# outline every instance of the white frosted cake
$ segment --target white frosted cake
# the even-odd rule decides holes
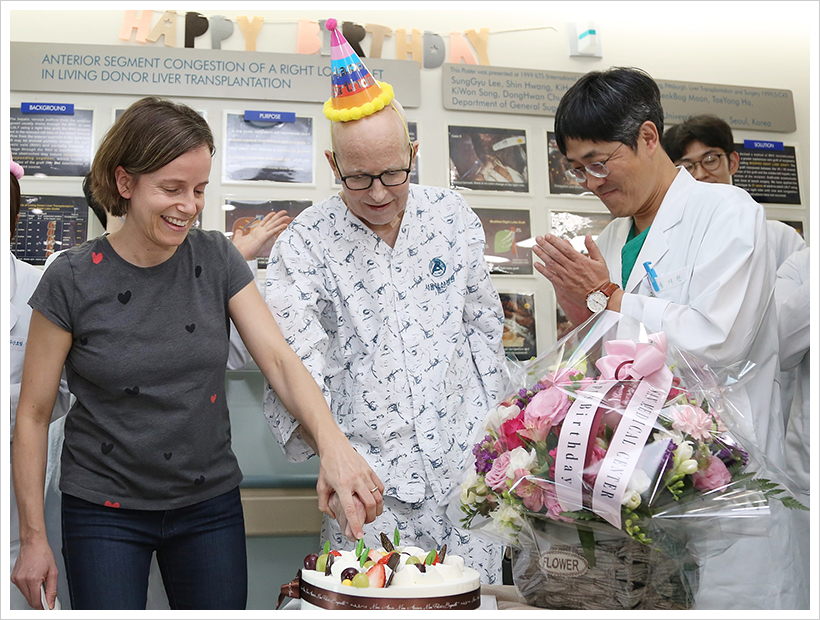
[[[305,560],[305,567],[301,571],[299,594],[302,609],[398,609],[415,610],[478,609],[480,605],[480,579],[477,571],[464,565],[463,557],[446,555],[446,550],[427,552],[417,547],[390,546],[389,552],[383,548],[364,550],[365,558],[353,551],[330,551],[318,556],[311,554]],[[330,569],[326,570],[327,558],[333,556]],[[307,568],[315,563],[316,569]],[[439,561],[439,554],[443,555],[443,561]]]

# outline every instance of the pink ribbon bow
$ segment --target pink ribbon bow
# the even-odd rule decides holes
[[[671,372],[666,365],[667,349],[667,341],[664,333],[660,332],[649,336],[649,342],[643,343],[636,343],[630,340],[613,340],[605,343],[604,347],[607,354],[596,361],[596,365],[601,373],[601,379],[608,380],[624,380],[630,378],[638,380],[642,378],[657,386],[664,385],[671,381]]]

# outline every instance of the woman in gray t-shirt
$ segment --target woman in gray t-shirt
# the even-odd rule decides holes
[[[67,417],[62,461],[63,549],[73,609],[144,609],[151,556],[156,551],[170,605],[173,609],[245,608],[247,590],[244,525],[238,487],[242,476],[232,449],[224,380],[231,318],[260,369],[293,414],[322,460],[318,490],[323,511],[333,491],[345,500],[351,516],[355,515],[354,494],[368,507],[367,522],[381,512],[382,483],[338,428],[316,383],[283,338],[238,250],[219,232],[191,229],[203,207],[214,148],[210,128],[200,115],[186,106],[150,97],[136,102],[116,121],[100,145],[91,170],[92,194],[114,217],[129,214],[120,230],[67,251],[47,270],[29,303],[33,308],[12,457],[22,546],[11,578],[34,608],[40,608],[41,584],[51,607],[56,595],[56,566],[44,532],[42,497],[47,425],[63,366],[76,401]]]

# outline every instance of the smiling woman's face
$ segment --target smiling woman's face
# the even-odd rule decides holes
[[[160,250],[171,251],[181,244],[204,206],[204,194],[211,168],[211,156],[208,147],[204,145],[185,153],[154,172],[131,176],[121,166],[116,169],[117,182],[120,194],[130,201],[126,223],[130,235],[138,235],[142,245]]]

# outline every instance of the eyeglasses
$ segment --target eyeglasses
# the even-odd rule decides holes
[[[379,179],[382,185],[386,187],[392,187],[402,185],[407,181],[412,168],[413,155],[412,148],[410,144],[411,149],[410,164],[406,169],[389,170],[385,171],[378,175],[372,175],[364,173],[356,175],[343,176],[337,163],[335,152],[332,153],[333,160],[337,171],[340,175],[340,179],[347,189],[357,191],[369,189],[375,179]]]
[[[622,143],[602,162],[595,162],[581,167],[569,169],[565,173],[567,178],[572,181],[582,184],[587,181],[587,173],[597,178],[604,178],[608,176],[610,172],[605,165],[624,143]]]
[[[721,156],[729,156],[725,153],[710,153],[698,161],[681,160],[678,165],[683,166],[688,172],[692,173],[697,165],[701,165],[706,171],[714,171],[719,168]]]

